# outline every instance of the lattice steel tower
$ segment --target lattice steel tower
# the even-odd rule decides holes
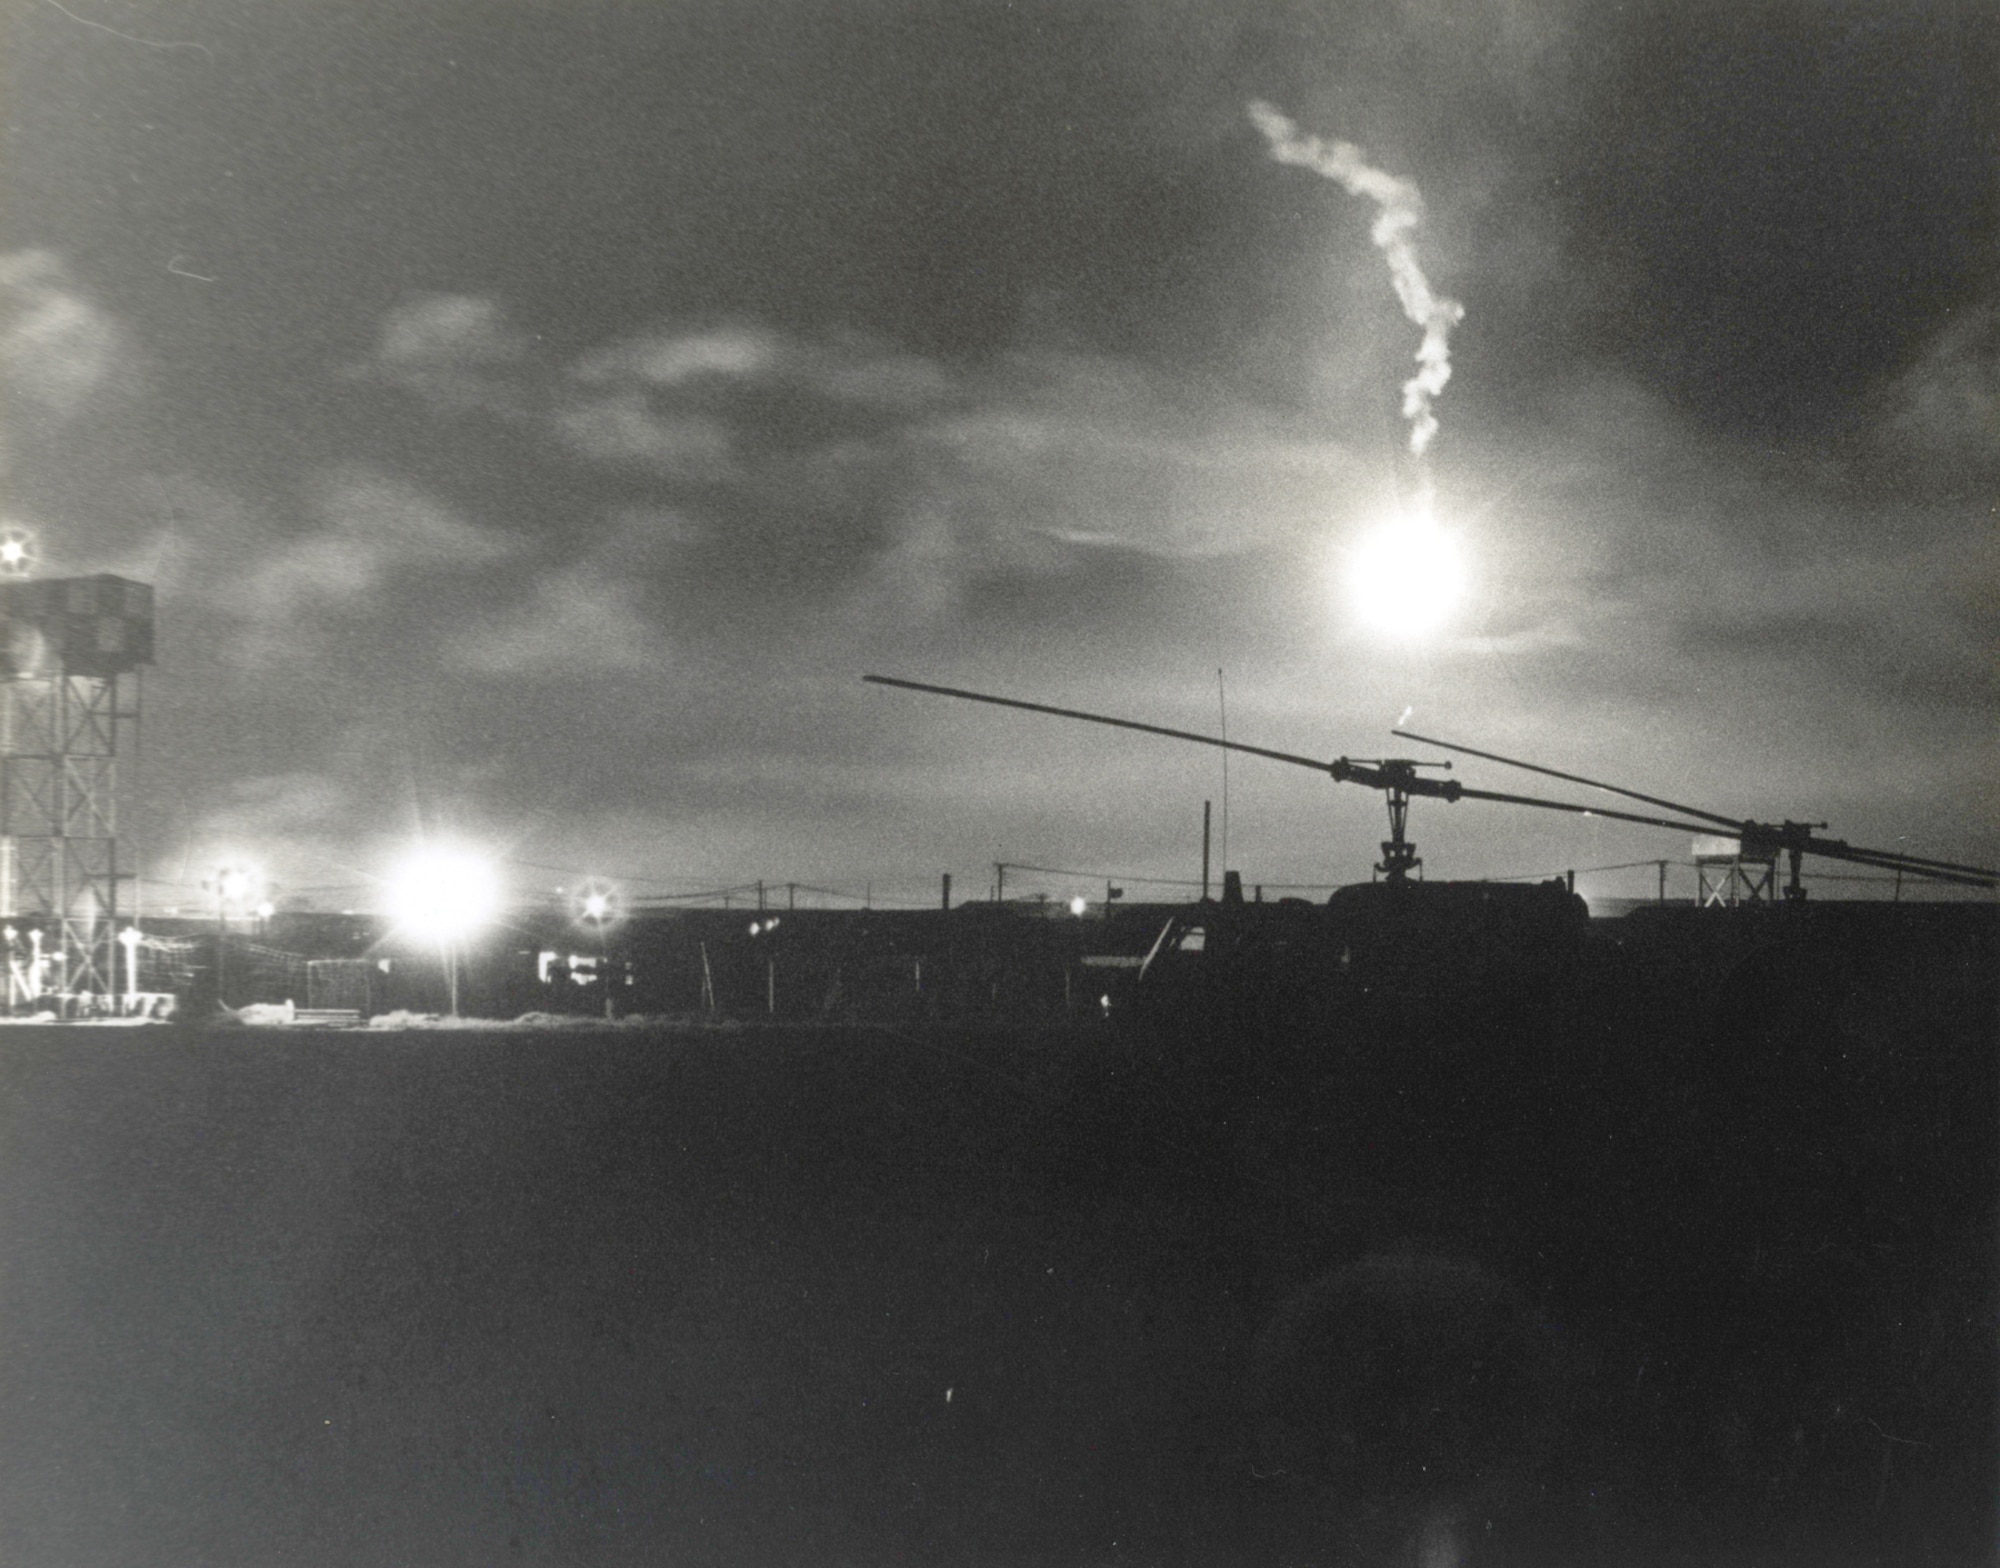
[[[149,586],[106,574],[65,579],[0,579],[0,911],[8,960],[8,1006],[60,1004],[66,1014],[118,1011],[117,921],[137,911],[122,889],[133,877],[119,859],[117,765],[136,746],[140,713],[140,669],[153,661],[153,594]]]

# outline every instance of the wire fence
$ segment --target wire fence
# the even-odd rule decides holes
[[[614,886],[625,909],[635,912],[706,908],[786,911],[802,909],[928,909],[940,907],[940,893],[911,894],[905,884],[865,882],[859,886],[755,878],[723,884],[648,874],[605,876],[556,863],[511,859],[505,864],[523,870],[558,874],[565,882],[548,889],[522,889],[515,902],[524,909],[556,900],[584,884]],[[993,875],[975,901],[1010,902],[1126,895],[1128,891],[1157,890],[1164,902],[1219,893],[1223,877],[1163,876],[1102,867],[1060,866],[1020,861],[989,861]],[[1463,879],[1504,884],[1562,881],[1589,894],[1617,898],[1615,878],[1627,877],[1628,900],[1644,892],[1661,902],[1702,900],[1701,871],[1721,875],[1721,867],[1681,857],[1650,858]],[[1899,900],[1993,899],[1991,890],[1953,886],[1912,872],[1815,869],[1808,865],[1801,873],[1802,885]],[[215,914],[213,893],[164,878],[147,878],[152,912],[198,918]],[[364,895],[336,900],[365,909],[376,901],[370,883],[342,883],[290,889],[289,894],[310,908],[323,908],[329,895]],[[1259,897],[1325,897],[1352,882],[1258,881],[1245,876],[1245,890]],[[179,908],[165,904],[169,889],[183,894]],[[1643,885],[1632,873],[1648,874]]]

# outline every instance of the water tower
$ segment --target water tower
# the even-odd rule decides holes
[[[140,715],[140,670],[154,661],[152,587],[108,574],[60,579],[29,579],[24,540],[0,536],[0,918],[8,960],[8,1006],[59,1004],[69,1014],[118,1011],[119,984],[117,921],[136,912],[125,886],[134,876],[119,860],[117,811],[117,759],[134,751]]]

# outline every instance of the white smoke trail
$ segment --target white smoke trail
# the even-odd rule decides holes
[[[1415,185],[1370,166],[1361,148],[1344,141],[1326,141],[1301,131],[1287,116],[1264,102],[1252,102],[1247,113],[1267,139],[1274,160],[1302,166],[1341,184],[1350,194],[1365,196],[1377,203],[1378,214],[1371,230],[1372,241],[1388,261],[1394,286],[1407,317],[1425,331],[1416,356],[1419,371],[1403,386],[1403,415],[1411,421],[1410,449],[1421,456],[1439,427],[1431,405],[1450,377],[1449,332],[1465,313],[1461,303],[1434,293],[1416,258],[1412,235],[1423,214],[1422,196]]]

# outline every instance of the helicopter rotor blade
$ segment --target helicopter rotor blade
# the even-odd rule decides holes
[[[1808,833],[1798,846],[1805,852],[1838,859],[1852,859],[1876,866],[1976,886],[1995,886],[2000,874],[1988,868],[1926,858],[1897,851],[1863,850],[1836,840],[1816,840]],[[1401,737],[1572,782],[1706,819],[1726,831],[1716,834],[1714,828],[1694,827],[1694,832],[1740,837],[1748,822],[1577,775],[1423,735],[1398,727],[1391,732]],[[1645,823],[1653,820],[1611,812],[1597,813]],[[1653,822],[1657,826],[1692,827],[1684,823]],[[1528,804],[1528,799],[1516,797],[1515,803]]]
[[[1334,767],[1331,762],[1222,739],[1208,735],[1095,713],[875,674],[865,674],[863,679],[872,683],[1084,721],[1168,737],[1259,756],[1329,774]]]
[[[1964,886],[1990,888],[2000,885],[2000,873],[1980,868],[1940,862],[1924,862],[1890,852],[1872,851],[1838,842],[1807,837],[1798,844],[1801,852],[1881,869],[1898,871],[1913,877]],[[1561,811],[1578,815],[1604,818],[1722,838],[1741,837],[1738,831],[1719,832],[1715,827],[1606,809],[1476,789],[1462,787],[1457,798],[1485,800]]]
[[[1704,820],[1694,822],[1447,784],[1417,788],[1407,778],[1395,787],[1447,799],[1475,799],[1619,821],[1700,835],[1742,839],[1751,833],[1788,835],[1792,827],[1772,828],[1497,754],[1425,736],[1398,727],[1391,731],[1398,736],[1597,789]],[[1228,740],[1214,736],[1104,714],[871,673],[862,678],[870,683],[1114,727],[1258,756],[1380,788],[1391,787],[1365,765],[1351,766],[1348,759],[1329,761]],[[1851,846],[1841,841],[1812,839],[1809,829],[1795,841],[1799,851],[1958,885],[1992,887],[2000,883],[2000,873],[1985,868]],[[1790,849],[1792,842],[1781,836],[1777,847]]]
[[[1924,870],[1960,873],[1992,882],[2000,879],[2000,873],[1993,869],[1914,856],[1900,851],[1887,851],[1842,845],[1854,854],[1867,856],[1875,862],[1907,869],[1913,872]]]
[[[1394,728],[1392,734],[1451,751],[1458,752],[1605,791],[1730,827],[1739,827],[1741,820],[1580,776],[1497,754],[1417,734],[1402,728]]]
[[[1965,886],[1991,888],[2000,885],[2000,872],[1980,868],[1956,866],[1948,863],[1914,862],[1891,852],[1879,852],[1845,844],[1816,841],[1809,838],[1799,845],[1803,852],[1925,879]]]
[[[1687,831],[1696,834],[1715,834],[1716,830],[1708,825],[1647,816],[1598,807],[1463,787],[1458,794],[1459,799],[1475,799],[1561,811],[1577,815],[1623,821],[1654,827]],[[1717,836],[1735,836],[1726,833]]]
[[[1893,852],[1877,851],[1849,845],[1841,841],[1815,839],[1807,835],[1798,845],[1802,852],[1882,869],[1902,871],[1909,875],[1963,886],[1988,887],[2000,885],[2000,874],[1988,869],[1951,863],[1927,861]],[[1740,829],[1719,832],[1715,827],[1589,806],[1464,787],[1457,798],[1478,799],[1561,811],[1584,816],[1600,817],[1721,838],[1742,837]]]

